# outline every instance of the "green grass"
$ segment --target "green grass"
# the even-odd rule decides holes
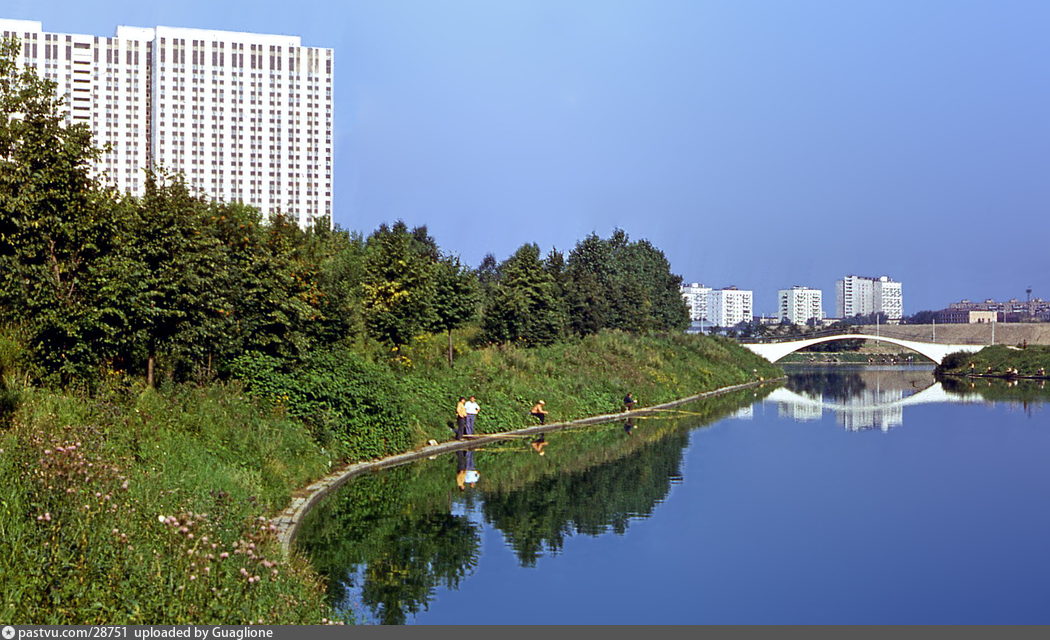
[[[1030,345],[1025,348],[1014,348],[1003,345],[993,345],[985,348],[976,353],[954,353],[947,356],[937,370],[938,374],[965,375],[972,373],[994,375],[1007,375],[1010,370],[1016,370],[1019,375],[1025,376],[1046,375],[1050,370],[1050,345]],[[1041,368],[1044,374],[1039,374]]]
[[[634,336],[612,332],[538,349],[492,347],[462,352],[450,370],[439,338],[417,341],[397,364],[364,359],[359,353],[334,351],[314,360],[315,371],[276,374],[255,361],[259,384],[251,398],[238,384],[150,389],[116,375],[107,390],[90,395],[27,386],[10,368],[0,389],[10,401],[0,428],[0,619],[17,624],[298,624],[322,622],[331,615],[318,574],[299,557],[283,558],[267,519],[285,507],[294,491],[328,472],[337,461],[397,453],[431,439],[448,440],[456,396],[476,394],[483,408],[476,427],[479,432],[496,432],[535,423],[528,411],[534,401],[545,398],[552,422],[619,411],[624,394],[631,390],[642,407],[756,379],[779,377],[781,370],[726,339],[684,335]],[[3,360],[17,369],[17,352]]]
[[[497,432],[537,423],[528,411],[537,400],[545,399],[549,423],[620,411],[625,394],[632,391],[641,406],[652,405],[730,385],[782,375],[782,370],[727,339],[682,334],[634,336],[616,332],[604,332],[573,342],[532,349],[491,347],[467,353],[457,359],[452,369],[432,353],[403,376],[411,393],[406,394],[404,408],[419,441],[447,438],[457,396],[476,395],[482,408],[475,428],[480,432]],[[418,345],[414,351],[418,359],[427,345]]]
[[[284,505],[291,491],[328,470],[329,460],[299,423],[262,412],[235,388],[217,387],[206,389],[181,388],[164,393],[148,391],[91,398],[27,389],[9,429],[0,434],[0,472],[6,480],[0,488],[0,619],[17,624],[166,624],[319,623],[328,612],[316,574],[300,560],[283,560],[266,516]]]

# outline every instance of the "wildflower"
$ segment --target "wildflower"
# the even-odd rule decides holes
[[[222,552],[219,554],[219,558],[221,559],[225,559],[229,557],[229,553],[227,552]]]
[[[167,520],[167,516],[162,515],[158,515],[158,521],[162,523],[166,523]]]

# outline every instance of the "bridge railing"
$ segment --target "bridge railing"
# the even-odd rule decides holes
[[[931,343],[935,342],[932,335],[928,336],[916,336],[905,332],[895,331],[891,328],[881,328],[877,331],[857,326],[852,326],[846,329],[834,329],[822,330],[787,336],[769,336],[742,338],[737,338],[738,342],[745,344],[774,344],[842,335],[861,335]],[[982,345],[989,344],[989,339],[973,338],[963,338],[961,339],[951,339],[950,344]],[[937,340],[935,341],[946,345],[946,341]]]

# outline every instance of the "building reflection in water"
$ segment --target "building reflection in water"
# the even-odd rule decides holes
[[[884,431],[903,425],[905,406],[937,402],[982,402],[982,398],[977,395],[948,394],[934,378],[932,368],[908,367],[837,367],[790,371],[786,386],[773,391],[764,401],[776,403],[778,416],[800,422],[816,421],[822,418],[825,411],[833,411],[838,425],[851,431],[877,428]]]

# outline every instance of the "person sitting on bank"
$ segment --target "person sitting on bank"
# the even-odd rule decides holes
[[[625,397],[623,401],[624,406],[626,411],[631,411],[635,407],[636,401],[632,393],[629,392]]]
[[[548,412],[545,408],[545,400],[540,400],[530,409],[530,414],[538,419],[540,425],[545,424],[545,419]]]

